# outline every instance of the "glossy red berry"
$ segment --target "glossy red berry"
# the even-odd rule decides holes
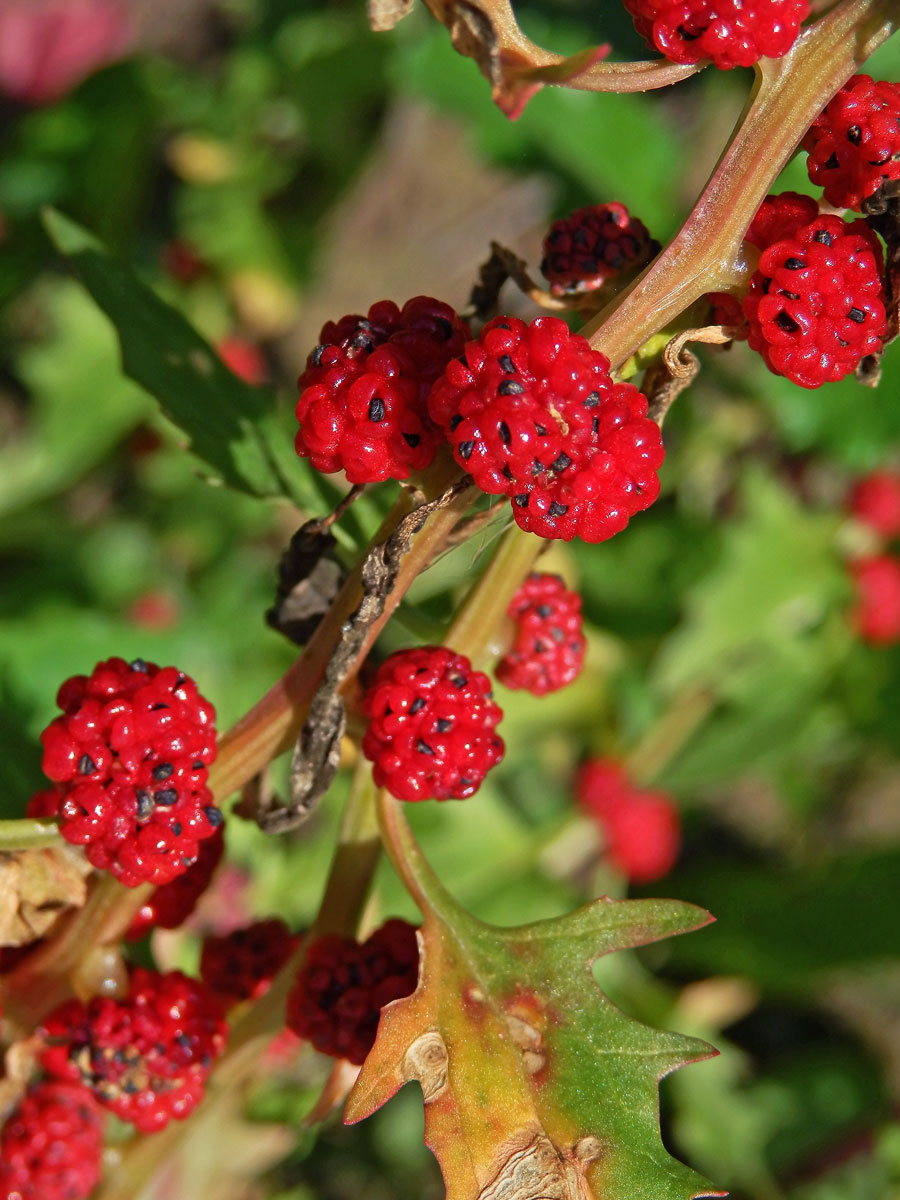
[[[600,542],[621,530],[635,513],[648,507],[659,495],[658,469],[665,456],[658,427],[646,417],[647,400],[633,385],[611,381],[608,360],[557,318],[538,317],[529,325],[513,317],[499,317],[486,324],[477,341],[468,342],[462,357],[451,361],[429,396],[429,412],[447,435],[459,464],[484,492],[510,496],[514,518],[520,527],[543,537]]]
[[[164,974],[142,968],[133,969],[127,994],[120,999],[96,996],[86,1003],[70,999],[48,1015],[39,1031],[44,1047],[41,1058],[44,1069],[55,1077],[79,1082],[91,1089],[98,1102],[145,1133],[161,1129],[173,1118],[186,1118],[202,1098],[206,1078],[224,1047],[228,1029],[218,1002],[205,985],[176,971]]]
[[[60,831],[67,841],[85,846],[88,859],[96,867],[108,870],[129,887],[148,881],[158,885],[170,882],[196,860],[200,841],[213,835],[224,819],[207,786],[207,768],[216,756],[215,712],[191,679],[173,667],[161,668],[151,663],[112,658],[97,665],[90,676],[75,676],[61,686],[56,700],[63,711],[42,733],[44,773],[61,786],[64,793],[59,811]]]
[[[818,205],[812,196],[789,191],[765,197],[750,226],[744,239],[763,251],[774,243],[793,236],[804,227],[812,223],[819,215]]]
[[[510,689],[523,689],[540,696],[564,687],[577,677],[583,667],[586,643],[582,630],[581,597],[567,588],[558,574],[531,573],[513,598],[508,609],[508,615],[515,623],[514,639],[510,648],[497,664],[496,675],[499,681]]]
[[[321,472],[344,471],[352,484],[407,478],[411,470],[421,470],[432,464],[441,438],[427,414],[426,400],[430,386],[451,359],[460,354],[471,331],[451,307],[430,297],[418,296],[408,301],[401,311],[392,301],[380,301],[369,309],[368,316],[351,315],[325,325],[299,382],[300,396],[296,411],[300,427],[295,440],[296,451]]]
[[[322,936],[310,946],[287,1002],[287,1025],[298,1036],[307,1040],[320,1052],[361,1066],[374,1043],[381,1009],[392,1001],[411,994],[418,984],[418,949],[415,927],[400,919],[391,919],[361,944],[351,939],[333,935]]]
[[[883,256],[876,236],[862,220],[849,223],[833,216],[820,216],[790,237],[775,242],[763,251],[743,307],[749,323],[748,345],[760,352],[770,369],[809,389],[840,379],[853,371],[865,356],[878,352],[887,329],[881,273]]]
[[[856,600],[850,614],[851,625],[863,640],[880,645],[890,645],[900,641],[900,559],[891,555],[877,555],[859,559],[850,563],[849,570],[856,589]]]
[[[551,293],[558,295],[576,294],[598,289],[606,282],[619,276],[629,269],[648,261],[659,247],[641,221],[630,215],[623,204],[614,202],[580,208],[553,223],[544,240],[541,270],[551,284]]]
[[[370,721],[362,743],[363,754],[374,764],[375,783],[400,800],[465,799],[475,793],[490,769],[503,760],[504,743],[494,730],[504,714],[493,700],[489,677],[473,668],[468,658],[443,647],[428,646],[394,652],[380,667],[366,693],[362,709]]]
[[[200,843],[197,857],[193,864],[169,883],[157,887],[140,908],[126,934],[127,940],[137,940],[155,928],[172,929],[179,928],[193,912],[201,895],[206,891],[224,853],[224,827],[219,827],[213,835]]]
[[[641,790],[630,780],[622,765],[611,760],[595,759],[583,765],[576,779],[576,794],[580,805],[601,827],[606,842],[606,855],[613,866],[634,883],[650,882],[665,875],[675,863],[680,845],[680,818],[672,799],[665,792]]]
[[[874,81],[869,75],[856,75],[847,82],[816,119],[803,139],[803,148],[809,153],[807,164],[810,180],[824,189],[825,198],[833,207],[861,210],[865,201],[879,191],[886,181],[900,179],[900,84],[884,81]]]
[[[89,1090],[77,1084],[45,1080],[31,1088],[7,1119],[0,1134],[0,1200],[86,1200],[100,1179],[103,1145],[103,1115]]]
[[[692,63],[709,58],[721,70],[753,65],[764,57],[777,58],[783,56],[797,39],[801,25],[809,13],[809,0],[625,0],[625,6],[632,16],[637,30],[648,42],[667,58],[675,62]]]
[[[65,793],[64,789],[58,785],[53,787],[36,791],[26,803],[25,812],[26,817],[35,819],[54,818],[58,817],[61,803]]]
[[[849,511],[855,519],[868,526],[888,541],[900,536],[900,474],[892,471],[883,470],[873,472],[858,480],[850,494],[848,504]]]
[[[249,339],[238,334],[229,334],[216,345],[216,350],[226,366],[243,381],[253,386],[258,386],[264,383],[268,375],[268,368],[263,354],[258,345]]]
[[[599,758],[592,758],[583,763],[577,773],[575,784],[575,794],[579,805],[587,815],[596,818],[602,818],[611,806],[615,804],[621,795],[628,792],[632,786],[621,763],[611,759]]]
[[[299,940],[281,919],[262,920],[223,936],[206,937],[201,954],[200,975],[207,986],[227,1008],[246,999],[257,999],[267,991],[274,977],[292,954]]]

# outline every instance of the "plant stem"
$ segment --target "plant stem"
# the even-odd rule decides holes
[[[24,819],[0,820],[0,852],[9,852],[65,845],[59,831],[58,825],[54,820]]]
[[[789,159],[812,121],[864,60],[894,31],[900,19],[900,0],[846,0],[802,33],[794,47],[780,60],[763,60],[745,112],[740,118],[730,142],[690,217],[671,243],[634,284],[580,331],[610,359],[613,369],[621,365],[658,330],[671,324],[680,312],[706,292],[727,290],[740,286],[749,274],[742,250],[743,236],[771,185]]]
[[[629,776],[641,785],[652,783],[678,753],[718,703],[718,697],[710,687],[693,685],[676,694],[666,708],[626,757],[626,769]]]

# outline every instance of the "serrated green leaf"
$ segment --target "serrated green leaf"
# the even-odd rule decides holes
[[[599,900],[564,917],[507,929],[481,923],[458,906],[431,873],[394,801],[386,800],[382,809],[385,832],[398,866],[423,913],[419,986],[413,994],[384,1008],[377,1038],[348,1102],[345,1119],[354,1123],[377,1109],[411,1078],[420,1080],[425,1104],[425,1140],[440,1161],[449,1200],[470,1200],[517,1196],[579,1200],[589,1195],[611,1200],[681,1200],[715,1193],[706,1180],[667,1154],[659,1135],[658,1079],[678,1067],[714,1053],[704,1042],[652,1029],[625,1015],[601,992],[592,975],[592,963],[602,955],[698,928],[710,921],[709,914],[689,904],[666,900],[630,901]]]

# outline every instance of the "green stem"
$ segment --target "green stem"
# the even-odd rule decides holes
[[[771,185],[790,158],[811,122],[865,59],[894,31],[900,19],[900,0],[845,0],[803,33],[791,51],[779,60],[763,60],[745,113],[741,117],[730,142],[690,217],[672,242],[635,283],[580,331],[609,358],[614,369],[622,364],[656,332],[672,323],[681,311],[706,292],[727,290],[741,285],[749,274],[742,247],[744,234]]]
[[[65,845],[59,831],[58,825],[55,821],[24,818],[22,819],[0,820],[0,852],[9,852]]]

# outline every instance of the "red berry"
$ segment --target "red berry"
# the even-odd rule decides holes
[[[65,790],[58,786],[36,791],[26,803],[25,812],[26,817],[34,819],[58,818],[60,805],[65,794]]]
[[[556,295],[577,294],[600,288],[606,281],[615,278],[634,265],[647,261],[659,249],[643,223],[629,214],[624,204],[614,203],[583,207],[554,222],[544,240],[541,270],[551,284],[551,292]]]
[[[790,191],[766,196],[748,230],[745,239],[763,251],[775,242],[792,237],[801,229],[815,221],[819,214],[819,209],[815,200],[807,195]]]
[[[493,700],[489,677],[473,668],[468,658],[443,647],[429,646],[395,652],[382,663],[364,698],[363,709],[370,722],[362,743],[363,754],[374,763],[374,781],[398,799],[412,801],[469,797],[476,792],[489,770],[503,760],[504,741],[494,732],[503,712]]]
[[[777,58],[783,56],[797,39],[801,25],[809,13],[809,0],[625,0],[625,6],[632,15],[637,31],[665,57],[675,62],[692,63],[709,58],[720,70],[753,65],[763,57]]]
[[[557,318],[538,317],[528,326],[514,317],[499,317],[486,324],[477,341],[468,342],[463,356],[450,362],[429,396],[429,412],[449,438],[457,460],[485,493],[509,495],[518,526],[543,537],[600,542],[621,530],[635,513],[648,507],[660,492],[657,471],[665,456],[658,427],[646,417],[647,400],[633,385],[611,381],[608,360]]]
[[[374,1043],[381,1009],[392,1001],[411,994],[418,984],[418,949],[415,927],[400,919],[391,919],[363,943],[335,935],[322,936],[310,946],[287,1002],[287,1025],[294,1033],[307,1040],[320,1052],[361,1066]]]
[[[576,795],[581,806],[601,827],[606,840],[606,853],[612,864],[633,883],[648,882],[666,875],[676,860],[680,844],[680,821],[678,812],[669,796],[665,792],[640,790],[628,777],[623,766],[611,760],[595,759],[582,765],[576,780]]]
[[[621,763],[609,759],[595,758],[587,761],[579,768],[575,784],[575,794],[580,806],[587,815],[600,819],[617,801],[621,795],[631,790],[632,786]]]
[[[853,488],[849,498],[848,506],[852,516],[862,523],[867,525],[884,538],[890,540],[900,536],[900,474],[886,470],[872,472],[858,481]]]
[[[212,836],[200,842],[198,856],[192,865],[170,882],[156,888],[137,913],[125,936],[130,940],[141,938],[153,928],[174,929],[180,927],[193,911],[200,897],[207,889],[224,852],[224,827],[220,826]]]
[[[237,334],[231,334],[217,343],[216,350],[225,365],[243,381],[253,386],[258,386],[264,383],[268,375],[268,370],[264,356],[256,343]]]
[[[852,372],[865,356],[879,351],[887,328],[881,275],[882,253],[876,236],[862,220],[849,223],[833,216],[821,216],[789,237],[774,243],[763,251],[743,307],[749,323],[749,345],[760,352],[770,369],[809,389],[840,379]]]
[[[878,191],[886,181],[900,179],[900,84],[873,80],[869,75],[856,75],[847,82],[816,119],[803,139],[803,147],[809,154],[807,165],[810,180],[824,189],[825,198],[833,207],[861,210],[864,202]]]
[[[508,616],[517,623],[513,644],[496,666],[497,679],[510,689],[525,689],[538,696],[557,690],[572,682],[583,668],[586,644],[582,631],[581,596],[567,588],[559,575],[531,573],[513,598],[508,609]]]
[[[848,567],[857,591],[856,602],[850,614],[850,623],[863,640],[876,644],[887,645],[896,643],[900,638],[900,559],[890,555],[877,555],[853,561]]]
[[[99,1180],[103,1147],[103,1116],[91,1093],[81,1085],[44,1080],[31,1088],[7,1119],[0,1135],[0,1199],[5,1200],[86,1200]]]
[[[421,470],[432,464],[441,436],[427,416],[426,401],[429,388],[450,360],[460,354],[471,331],[451,307],[430,297],[418,296],[408,301],[401,311],[392,301],[380,301],[369,309],[367,318],[353,314],[323,326],[320,344],[310,355],[299,381],[300,396],[295,413],[301,425],[295,440],[296,451],[322,472],[344,471],[352,484],[407,478],[411,470]]]
[[[746,325],[741,300],[737,297],[729,293],[714,292],[706,294],[705,298],[710,307],[708,322],[711,324],[725,326],[735,330],[732,336],[736,340],[745,340],[747,336]]]
[[[96,996],[87,1003],[69,999],[48,1015],[39,1031],[45,1045],[41,1058],[44,1069],[56,1077],[80,1082],[91,1089],[100,1103],[145,1133],[161,1129],[173,1118],[186,1118],[202,1098],[206,1078],[225,1045],[227,1027],[217,1000],[202,983],[177,971],[164,974],[142,968],[133,969],[127,994],[120,999]]]
[[[224,936],[208,937],[204,940],[200,965],[200,974],[204,982],[219,998],[227,1008],[245,999],[257,999],[267,991],[274,977],[289,958],[299,940],[281,919],[273,918],[257,922]]]
[[[160,252],[160,262],[163,269],[172,279],[185,284],[193,283],[207,272],[208,266],[195,249],[189,243],[177,238],[165,243]]]

